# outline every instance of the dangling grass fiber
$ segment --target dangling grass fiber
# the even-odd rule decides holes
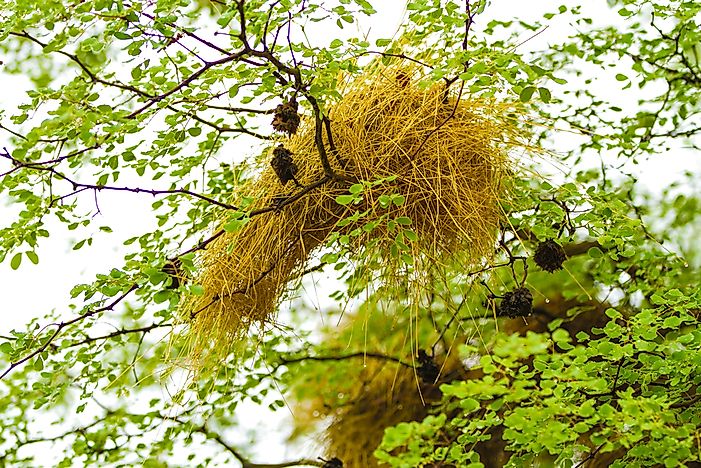
[[[190,322],[189,343],[191,364],[196,370],[228,354],[235,343],[240,342],[252,326],[270,323],[281,298],[306,266],[311,254],[327,242],[332,232],[338,232],[357,257],[382,259],[381,280],[397,284],[420,283],[427,273],[447,256],[460,255],[468,265],[492,253],[500,220],[505,181],[515,169],[508,150],[523,145],[518,128],[519,106],[447,93],[441,84],[425,89],[418,86],[419,72],[400,64],[386,66],[376,62],[358,76],[349,78],[339,89],[343,97],[329,110],[335,153],[324,136],[330,164],[339,178],[318,187],[281,209],[256,216],[238,230],[222,235],[199,256],[200,276],[196,281],[204,287],[204,295],[187,297],[183,304],[183,316]],[[306,118],[292,137],[280,141],[291,153],[297,169],[295,177],[305,187],[325,176],[314,139],[314,119]],[[284,187],[268,163],[256,179],[241,186],[232,197],[234,203],[252,199],[250,211],[276,205],[280,200],[304,190],[289,182]],[[365,185],[358,204],[339,205],[336,199],[361,182],[383,181]],[[355,213],[363,214],[354,222],[341,221]]]

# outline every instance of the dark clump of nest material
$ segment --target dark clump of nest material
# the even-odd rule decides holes
[[[167,261],[161,270],[164,273],[170,278],[170,283],[165,287],[168,289],[178,289],[185,279],[183,275],[182,267],[182,263],[180,259],[176,257],[176,259]]]
[[[396,74],[396,78],[397,82],[400,87],[405,88],[411,84],[411,78],[408,73],[405,72],[400,70]]]
[[[567,257],[564,250],[561,245],[551,239],[539,243],[533,255],[533,259],[536,264],[545,271],[552,272],[562,269],[562,266]]]
[[[365,258],[375,258],[383,270],[374,272],[388,285],[407,285],[419,292],[436,274],[436,268],[458,259],[464,266],[476,265],[492,254],[502,216],[501,203],[505,198],[506,181],[514,174],[515,164],[509,156],[510,149],[526,147],[518,119],[523,113],[519,105],[463,96],[447,92],[442,83],[426,88],[417,85],[418,72],[405,66],[375,64],[337,89],[343,97],[329,108],[334,151],[323,131],[329,165],[338,177],[316,185],[325,175],[317,145],[314,119],[303,120],[296,134],[272,150],[272,167],[264,168],[258,177],[241,184],[232,195],[232,204],[246,200],[247,210],[277,208],[241,223],[242,227],[217,237],[197,259],[201,274],[195,281],[203,286],[204,294],[185,298],[182,315],[190,322],[189,330],[192,365],[201,368],[229,353],[253,325],[269,324],[283,295],[292,288],[314,251],[327,244],[332,231],[348,236],[351,251]],[[280,184],[286,185],[291,180],[313,189],[295,199],[295,188],[281,196]],[[343,204],[336,201],[353,187],[363,186],[356,203]],[[345,222],[357,212],[365,216],[357,222]],[[228,222],[227,213],[220,224]]]
[[[434,384],[438,378],[441,371],[432,358],[423,350],[419,350],[417,358],[419,365],[417,370],[417,374],[421,379],[423,383],[430,384]]]
[[[322,468],[344,468],[344,464],[343,461],[336,457],[326,460],[322,459],[323,463],[323,464]]]
[[[298,113],[298,102],[293,98],[286,102],[276,107],[274,117],[272,123],[274,130],[282,133],[286,133],[289,135],[295,134],[300,124],[301,119]]]
[[[281,144],[273,150],[273,156],[270,163],[281,184],[285,185],[292,180],[298,185],[300,185],[295,176],[298,171],[298,169],[292,158],[292,152],[287,149]]]
[[[512,318],[528,316],[532,314],[532,310],[533,296],[529,289],[522,287],[506,293],[504,295],[497,311],[497,315]]]

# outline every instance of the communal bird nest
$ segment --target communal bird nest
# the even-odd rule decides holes
[[[342,243],[358,259],[373,259],[383,269],[374,277],[388,284],[414,284],[436,273],[435,267],[460,259],[466,268],[493,252],[497,230],[504,217],[501,208],[507,179],[515,172],[509,149],[525,146],[519,130],[521,110],[517,104],[474,98],[446,90],[444,85],[418,86],[421,76],[416,70],[396,65],[385,66],[375,63],[339,88],[343,97],[328,109],[329,126],[320,128],[314,117],[303,118],[297,129],[297,103],[291,100],[278,109],[274,127],[291,135],[270,149],[260,175],[238,187],[232,200],[256,215],[232,220],[228,213],[217,229],[228,228],[199,256],[200,276],[194,280],[203,286],[204,294],[184,300],[184,315],[190,322],[190,355],[196,368],[204,365],[207,358],[220,357],[244,337],[251,326],[269,323],[285,292],[290,290],[316,253],[333,241]],[[320,159],[325,152],[333,177]],[[318,150],[321,141],[326,151]]]

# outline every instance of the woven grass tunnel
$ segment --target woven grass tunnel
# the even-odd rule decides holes
[[[204,287],[204,295],[185,298],[183,317],[190,317],[189,346],[194,366],[203,365],[211,356],[229,353],[232,344],[242,339],[252,325],[270,322],[282,296],[306,266],[311,254],[327,243],[332,231],[348,236],[355,252],[383,257],[381,278],[403,277],[406,281],[417,280],[446,256],[459,254],[475,263],[492,251],[502,214],[499,206],[505,195],[505,181],[515,168],[508,150],[521,145],[517,105],[448,94],[442,85],[423,89],[416,84],[418,72],[396,65],[384,66],[377,63],[341,87],[342,99],[331,108],[329,115],[336,154],[329,157],[333,170],[344,179],[326,183],[280,209],[254,217],[239,230],[222,235],[206,249],[199,259],[202,274],[196,281]],[[304,118],[296,134],[280,141],[290,151],[297,169],[295,177],[303,187],[318,181],[324,175],[314,138],[314,120]],[[236,204],[245,196],[251,201],[250,210],[273,206],[283,196],[291,196],[303,189],[290,182],[283,185],[271,166],[267,165],[258,177],[240,187],[232,197]],[[349,194],[349,187],[366,181],[359,203],[339,204],[336,197]],[[339,222],[355,213],[364,215],[354,223]],[[414,264],[407,265],[407,256]]]

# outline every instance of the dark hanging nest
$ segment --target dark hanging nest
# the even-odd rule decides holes
[[[423,383],[430,384],[434,384],[437,380],[440,372],[439,368],[430,356],[423,350],[419,350],[417,359],[419,364],[417,371],[418,376],[420,377]]]
[[[522,287],[506,293],[502,299],[497,312],[497,315],[512,318],[529,316],[532,312],[533,295],[527,288]]]
[[[161,271],[169,276],[171,280],[169,285],[165,287],[168,289],[177,289],[184,281],[184,276],[182,270],[182,264],[181,259],[177,258],[174,260],[168,260],[166,264],[162,267]]]
[[[294,176],[297,173],[298,169],[292,158],[292,152],[287,149],[281,144],[273,150],[273,157],[271,161],[271,165],[282,185],[286,185],[291,179],[298,183]]]
[[[344,466],[343,462],[339,458],[335,457],[332,458],[327,460],[321,459],[324,463],[321,468],[343,468]]]
[[[289,101],[279,105],[276,108],[272,124],[275,131],[292,135],[296,133],[301,120],[298,111],[298,102],[293,98],[289,100]]]
[[[562,264],[567,258],[564,249],[558,243],[551,239],[549,239],[543,242],[540,242],[535,251],[533,257],[534,262],[545,271],[552,272],[562,269]]]

